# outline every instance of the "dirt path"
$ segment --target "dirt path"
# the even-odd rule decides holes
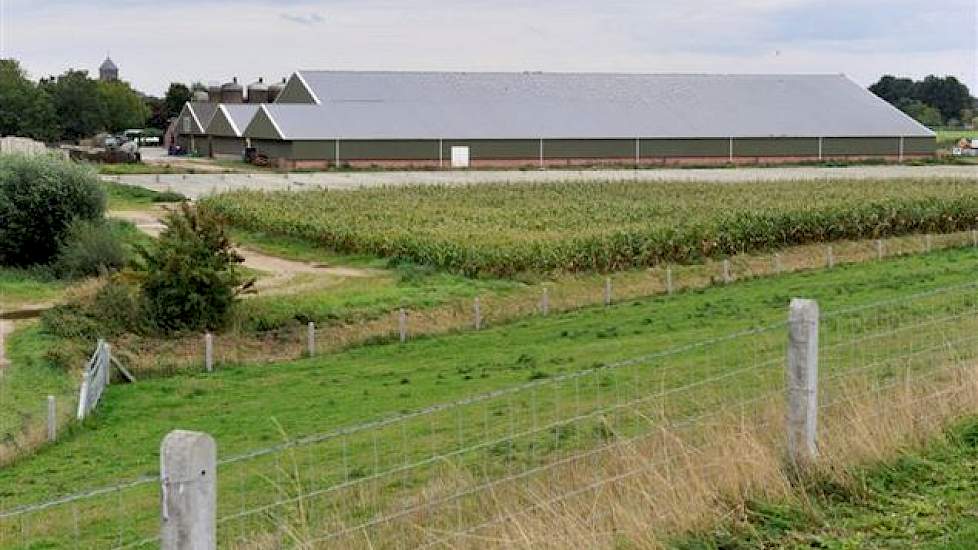
[[[255,285],[258,290],[274,293],[291,293],[303,288],[317,285],[308,283],[294,286],[290,284],[299,274],[309,274],[323,276],[324,283],[343,278],[366,278],[379,276],[381,272],[376,270],[338,266],[328,266],[312,263],[296,261],[270,255],[244,247],[237,247],[237,251],[244,259],[243,266],[262,273]],[[132,223],[141,231],[156,238],[165,227],[160,220],[162,208],[150,211],[113,211],[108,213],[109,217],[125,220]]]

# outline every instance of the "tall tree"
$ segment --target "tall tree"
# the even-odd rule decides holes
[[[889,75],[885,75],[876,83],[869,87],[870,91],[906,112],[912,112],[931,121],[935,120],[934,113],[924,109],[918,103],[937,110],[940,118],[944,120],[967,118],[965,111],[972,108],[975,102],[968,87],[952,76],[940,77],[930,75],[922,81],[914,81],[908,78],[900,78]]]
[[[28,79],[26,74],[17,61],[12,59],[0,59],[0,135],[16,135],[44,141],[53,141],[59,138],[61,133],[52,101],[49,95]]]
[[[945,120],[953,119],[960,119],[962,111],[972,106],[972,99],[968,87],[953,76],[949,76],[942,78],[931,75],[915,85],[914,98],[939,110]]]
[[[105,129],[108,116],[98,82],[88,77],[87,71],[69,70],[52,81],[47,81],[41,86],[48,90],[53,100],[56,112],[64,127],[64,138],[75,140],[93,135]]]
[[[124,81],[98,81],[98,87],[103,107],[103,112],[105,117],[103,127],[110,132],[118,132],[132,128],[142,128],[150,114],[148,108],[141,97]]]
[[[171,83],[164,97],[164,107],[163,114],[168,122],[172,118],[178,115],[183,108],[184,104],[192,99],[192,91],[187,85],[180,83]]]
[[[890,103],[896,105],[900,100],[913,98],[915,82],[909,78],[900,78],[890,75],[884,75],[878,82],[869,87],[870,91]]]

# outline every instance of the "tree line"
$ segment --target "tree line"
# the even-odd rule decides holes
[[[931,75],[919,81],[909,78],[886,75],[870,87],[869,90],[926,126],[942,126],[973,125],[977,122],[976,99],[972,96],[968,87],[953,76],[939,77]]]
[[[17,135],[47,142],[74,141],[103,132],[117,133],[127,129],[149,127],[164,130],[171,118],[177,115],[185,102],[191,99],[192,92],[187,85],[172,83],[163,99],[142,94],[123,81],[101,81],[90,77],[87,71],[70,69],[59,75],[32,81],[16,59],[0,59],[0,135]]]

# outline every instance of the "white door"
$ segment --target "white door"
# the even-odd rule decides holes
[[[470,164],[470,148],[467,146],[451,146],[451,164],[453,168],[468,168]]]

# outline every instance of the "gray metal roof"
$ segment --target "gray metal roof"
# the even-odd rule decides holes
[[[117,66],[110,57],[107,57],[100,66],[100,70],[117,70],[118,68]]]
[[[219,104],[210,102],[204,102],[192,101],[185,104],[185,110],[189,110],[194,119],[194,128],[192,133],[197,134],[204,134],[212,119],[214,114]]]
[[[318,100],[318,105],[271,104],[264,107],[285,139],[296,140],[333,139],[459,139],[688,138],[933,136],[932,132],[843,75],[705,75],[578,73],[477,73],[301,71],[297,74]]]
[[[227,114],[229,121],[236,130],[236,136],[241,137],[244,131],[253,118],[259,107],[257,104],[222,104],[219,109],[223,109]],[[219,116],[216,112],[214,117]]]

